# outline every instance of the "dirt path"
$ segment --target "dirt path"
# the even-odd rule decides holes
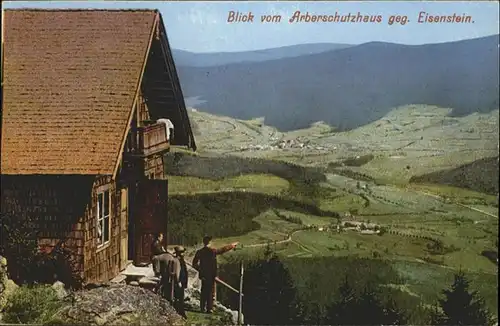
[[[470,270],[469,268],[465,267],[458,268],[446,265],[436,264],[434,264],[430,263],[418,258],[417,257],[414,261],[418,262],[418,263],[436,266],[446,269],[455,271],[459,271],[460,270],[469,272],[474,273],[478,273],[479,272],[474,270]],[[480,273],[492,275],[498,275],[497,273],[493,272],[486,271],[484,270],[479,271]]]
[[[292,242],[298,245],[299,247],[300,248],[306,252],[310,254],[313,254],[313,252],[297,241],[292,240]]]
[[[287,239],[282,240],[274,242],[273,241],[264,243],[253,244],[247,245],[244,246],[243,249],[245,248],[249,248],[262,247],[266,246],[271,243],[272,244],[281,244],[293,241],[292,238],[293,235],[301,231],[304,231],[301,229],[293,231],[290,235],[289,235]]]
[[[197,190],[196,192],[182,191],[173,191],[169,194],[171,195],[186,196],[192,195],[193,196],[199,195],[214,194],[222,193],[239,192],[252,192],[253,190],[254,189],[242,188],[222,188],[218,190]]]
[[[292,237],[299,232],[303,231],[303,229],[299,229],[294,231],[289,235],[287,239],[281,240],[276,242],[272,242],[274,245],[281,244],[289,242],[295,243],[298,247],[307,253],[312,254],[314,253],[299,242],[293,239]],[[244,246],[244,248],[248,248],[263,247],[268,245],[268,241],[267,243],[261,243],[248,245]],[[297,254],[301,254],[303,253],[299,253]]]
[[[459,203],[454,203],[457,205],[473,210],[483,214],[486,215],[496,218],[498,218],[498,216],[484,211],[470,206],[461,204]]]
[[[199,246],[195,246],[195,247],[188,249],[185,254],[185,260],[188,266],[189,272],[189,276],[190,282],[194,283],[198,273],[193,267],[191,263],[194,257],[196,251]],[[296,243],[300,248],[309,253],[313,253],[308,249],[306,248],[298,242],[293,240],[292,236],[304,230],[302,229],[298,229],[289,234],[288,238],[280,241],[270,242],[275,245],[290,242]],[[264,247],[270,243],[268,242],[264,243],[260,243],[245,245],[241,248],[237,248],[240,250],[247,248],[251,248]]]
[[[449,204],[454,205],[469,209],[494,218],[498,218],[498,216],[482,210],[476,208],[471,206],[466,205],[459,203],[446,203]],[[418,193],[440,200],[440,201],[445,202],[443,198],[441,196],[430,193],[424,191],[414,190],[406,190],[408,191]]]
[[[218,121],[216,122],[229,126],[218,135],[214,135],[214,134],[208,136],[209,140],[208,144],[220,143],[221,142],[227,140],[231,138],[231,131],[234,132],[237,128],[235,124],[230,121],[227,121],[226,119],[219,117],[215,117],[211,119],[214,119]],[[202,122],[206,122],[205,118]],[[210,145],[209,148],[211,147]]]

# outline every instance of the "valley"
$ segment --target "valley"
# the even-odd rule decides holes
[[[418,183],[410,180],[432,172],[448,171],[485,158],[498,156],[498,111],[455,118],[448,117],[450,110],[431,106],[409,105],[394,110],[380,120],[350,131],[340,132],[321,122],[301,131],[281,132],[257,119],[248,121],[213,115],[193,109],[189,111],[200,150],[195,154],[179,151],[170,154],[176,159],[166,159],[166,170],[170,175],[170,213],[173,218],[172,234],[185,234],[177,242],[195,246],[204,232],[214,234],[216,246],[240,240],[239,250],[220,259],[228,264],[235,260],[251,260],[269,247],[290,264],[292,273],[301,259],[329,264],[329,260],[355,257],[389,262],[403,280],[400,286],[430,305],[440,295],[436,288],[443,288],[452,280],[454,272],[465,271],[472,280],[472,286],[486,298],[489,308],[497,312],[496,287],[491,287],[497,276],[497,263],[484,256],[485,251],[498,251],[498,195],[462,188],[452,184]],[[468,171],[487,181],[490,190],[498,178],[490,174],[480,174],[482,167]],[[383,233],[366,235],[362,230],[367,224],[376,224]],[[339,226],[349,222],[364,224],[359,230]],[[299,272],[297,283],[305,282]],[[230,295],[221,289],[221,296]]]
[[[169,2],[44,4],[8,2],[2,14],[2,140],[1,163],[0,324],[88,324],[105,326],[123,324],[214,325],[498,325],[499,151],[499,65],[498,3],[455,3],[450,15],[475,24],[420,24],[424,13],[446,13],[445,3],[394,3],[306,2]]]
[[[195,107],[203,111],[244,120],[264,117],[266,125],[272,126],[282,131],[289,131],[306,128],[313,123],[321,121],[340,130],[352,130],[372,123],[382,118],[395,108],[411,104],[418,104],[452,109],[452,117],[464,117],[476,112],[487,113],[498,109],[498,34],[484,37],[444,43],[409,45],[384,42],[370,42],[343,47],[331,43],[329,51],[322,45],[299,45],[287,48],[269,49],[273,56],[259,56],[254,52],[226,54],[197,54],[198,62],[207,64],[198,67],[188,55],[178,54],[175,58],[183,91],[184,97],[197,97],[202,102]],[[303,49],[310,49],[309,54]]]
[[[354,44],[309,44],[241,53],[174,53],[184,94],[188,99],[188,112],[198,147],[196,154],[178,150],[165,156],[165,170],[169,175],[169,234],[171,242],[189,246],[192,254],[204,234],[213,234],[217,247],[235,241],[240,241],[239,249],[220,258],[222,278],[230,284],[239,284],[239,263],[251,266],[269,252],[276,253],[289,272],[303,307],[307,323],[322,323],[331,301],[337,299],[343,279],[349,278],[361,288],[373,282],[408,315],[408,324],[428,324],[430,312],[459,271],[465,272],[473,290],[478,291],[489,309],[497,315],[497,285],[498,247],[498,151],[499,146],[498,75],[498,34],[480,38],[436,44],[409,45],[381,42]],[[221,287],[218,292],[220,301],[236,310],[238,297]]]

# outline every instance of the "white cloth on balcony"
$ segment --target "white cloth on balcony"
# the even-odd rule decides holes
[[[169,119],[162,118],[157,120],[157,123],[162,123],[166,125],[166,139],[169,140],[170,140],[170,129],[174,130],[174,126],[170,119]]]

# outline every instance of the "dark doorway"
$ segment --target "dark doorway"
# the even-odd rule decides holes
[[[149,264],[151,257],[150,248],[156,234],[162,232],[166,236],[167,232],[168,210],[167,211],[168,201],[168,180],[150,179],[142,179],[136,185],[133,195],[133,204],[131,210],[129,228],[129,258],[133,259],[135,265]]]

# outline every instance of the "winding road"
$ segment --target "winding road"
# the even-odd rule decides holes
[[[303,231],[303,229],[298,229],[289,234],[287,239],[282,240],[278,241],[271,241],[264,243],[252,244],[248,245],[244,245],[243,249],[244,248],[248,248],[263,247],[268,245],[269,244],[281,244],[289,242],[295,242],[292,240],[292,236],[297,233],[301,231]]]
[[[485,211],[478,209],[474,207],[455,202],[451,203],[447,203],[448,204],[456,205],[462,207],[469,209],[494,218],[498,218],[498,215],[495,215]],[[410,191],[424,195],[437,199],[444,203],[446,203],[445,201],[443,197],[423,191],[415,190],[408,190],[406,191]]]

